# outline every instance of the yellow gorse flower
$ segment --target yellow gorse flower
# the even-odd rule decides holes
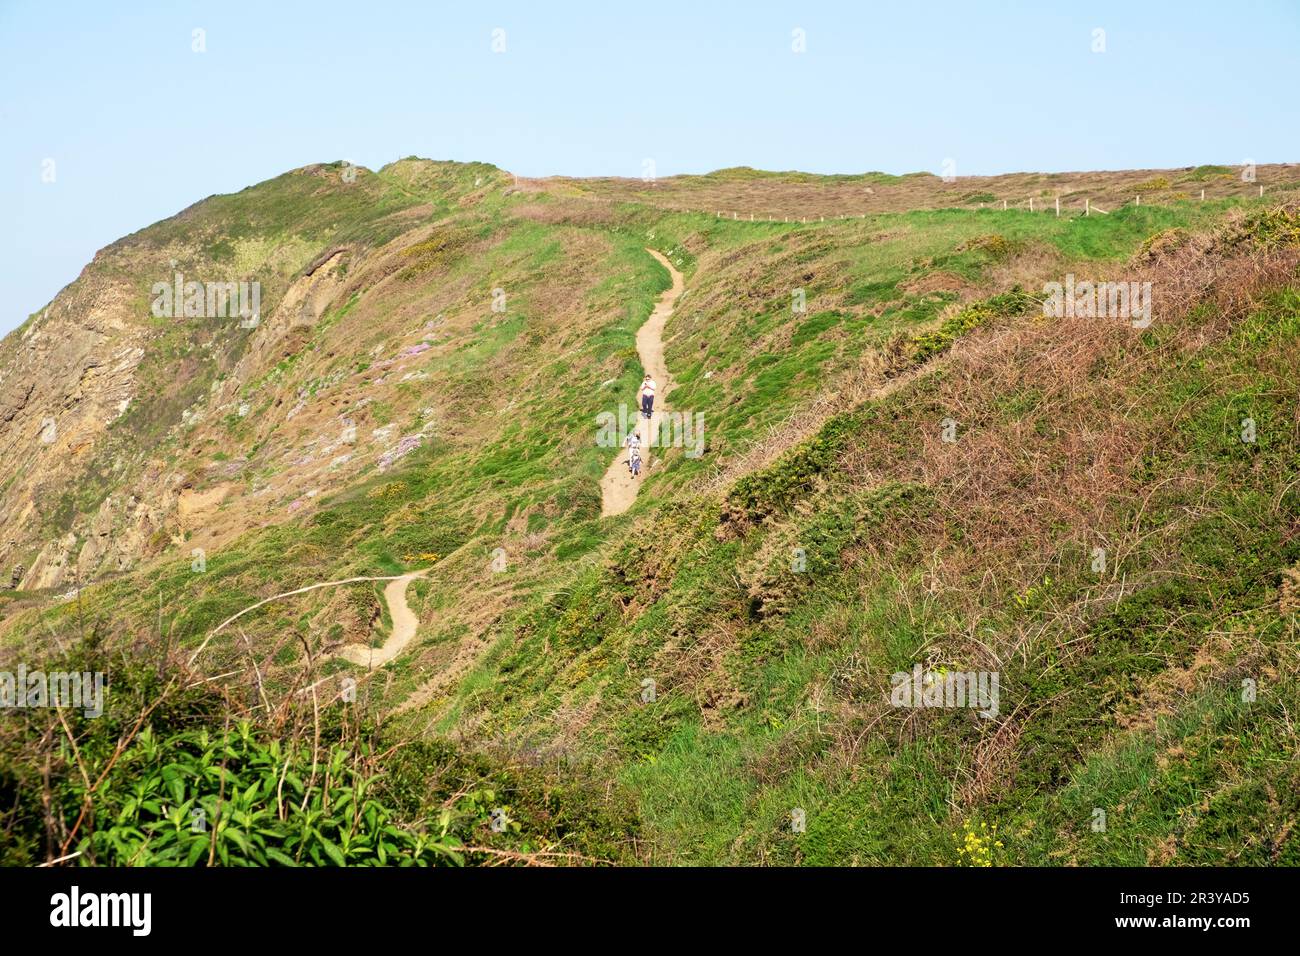
[[[954,839],[958,840],[957,855],[958,865],[966,866],[987,867],[994,866],[994,851],[1003,849],[1003,843],[997,839],[997,828],[996,823],[991,827],[986,823],[973,824],[966,820],[963,824],[963,835],[953,834]]]

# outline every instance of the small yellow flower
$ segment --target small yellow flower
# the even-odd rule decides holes
[[[996,839],[997,828],[995,823],[992,827],[985,823],[973,824],[969,821],[963,822],[964,834],[960,839],[957,853],[959,865],[985,867],[993,867],[993,850],[1003,848],[1002,842]],[[958,834],[953,834],[954,838],[958,838]]]

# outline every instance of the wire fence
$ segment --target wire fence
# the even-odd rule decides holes
[[[624,197],[615,198],[574,193],[567,197],[611,206],[628,203],[639,203],[685,215],[712,215],[715,219],[770,224],[805,224],[865,219],[869,216],[911,210],[884,210],[846,214],[833,214],[799,215],[752,211],[745,212],[721,209],[705,209],[667,204],[648,203],[644,199]],[[1008,199],[979,202],[977,209],[1021,210],[1033,213],[1050,213],[1059,218],[1064,214],[1068,219],[1073,213],[1088,217],[1094,214],[1109,215],[1115,209],[1106,209],[1098,205],[1089,197],[1081,198],[1073,193],[1064,205],[1060,196],[1050,197],[1036,196],[1013,202]],[[1118,208],[1142,205],[1142,194],[1135,193],[1132,200],[1122,202]],[[1265,185],[1253,183],[1255,196],[1261,199],[1265,194]],[[969,208],[964,206],[919,206],[914,209]],[[1206,190],[1201,188],[1198,201],[1207,201]],[[1213,196],[1214,199],[1234,197]],[[537,183],[545,181],[528,180]]]

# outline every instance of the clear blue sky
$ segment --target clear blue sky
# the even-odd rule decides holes
[[[310,162],[345,159],[374,168],[405,155],[490,162],[519,174],[641,175],[643,158],[654,158],[659,176],[738,165],[823,172],[940,170],[945,158],[954,157],[958,174],[1299,161],[1300,2],[938,2],[648,2],[548,3],[226,0],[207,2],[0,0],[0,334],[43,306],[102,246],[213,193],[230,192]],[[195,28],[206,30],[206,53],[191,51]],[[806,53],[791,51],[795,28],[806,31]],[[492,52],[493,28],[505,30],[505,53]],[[1092,53],[1095,28],[1105,29],[1105,53]],[[55,160],[53,184],[41,181],[47,158]]]

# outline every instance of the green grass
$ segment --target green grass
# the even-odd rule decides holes
[[[1084,378],[1095,390],[1068,407],[1026,358],[1023,379],[991,394],[940,369],[886,399],[840,410],[807,439],[718,489],[703,484],[789,414],[891,346],[902,369],[919,369],[966,337],[1033,323],[1037,292],[1005,279],[1022,261],[1081,274],[1119,271],[1156,233],[1206,229],[1243,203],[1178,202],[1080,218],[966,207],[804,225],[736,222],[624,203],[566,219],[556,196],[500,193],[507,177],[490,167],[401,162],[341,188],[337,168],[297,173],[200,206],[131,240],[150,251],[198,234],[213,240],[196,262],[232,263],[255,248],[282,267],[306,249],[356,241],[373,254],[411,225],[429,229],[379,282],[351,290],[288,355],[274,355],[241,392],[261,413],[283,394],[328,402],[339,380],[393,355],[394,343],[440,312],[458,316],[445,343],[423,355],[420,378],[373,396],[369,421],[414,433],[427,403],[439,416],[428,440],[384,474],[371,467],[317,499],[311,512],[248,530],[209,554],[207,572],[194,574],[182,550],[84,592],[85,615],[115,637],[196,647],[218,622],[264,596],[318,581],[436,565],[412,590],[413,605],[434,622],[374,686],[384,708],[406,699],[479,637],[487,648],[424,709],[395,718],[385,732],[419,738],[422,760],[385,767],[385,813],[427,823],[428,800],[455,792],[419,779],[448,763],[529,809],[514,848],[560,839],[601,860],[677,863],[954,864],[962,826],[998,825],[1000,863],[1294,863],[1300,850],[1283,825],[1298,810],[1286,715],[1295,711],[1293,633],[1276,612],[1280,573],[1300,562],[1293,390],[1300,296],[1293,288],[1181,354],[1159,326],[1118,346]],[[992,546],[982,521],[999,506],[927,477],[938,461],[922,442],[954,395],[970,403],[970,432],[1017,436],[990,479],[1009,503],[1040,494],[1033,466],[1066,478],[1074,447],[1110,427],[1102,414],[1129,364],[1149,368],[1124,407],[1143,448],[1115,488],[1098,488],[1087,526],[1047,493],[1040,526],[1001,527]],[[709,453],[696,461],[673,449],[650,471],[635,509],[618,521],[601,520],[597,482],[614,455],[595,443],[597,416],[631,400],[641,375],[634,335],[670,279],[644,248],[675,254],[689,286],[668,327],[673,408],[705,414]],[[118,480],[113,458],[144,442],[161,455],[184,455],[189,439],[170,426],[247,352],[237,335],[178,325],[161,331],[144,375],[157,387],[121,419],[75,489],[45,504],[50,529],[72,528]],[[900,712],[882,706],[889,674],[929,660],[954,669],[980,659],[980,645],[1016,649],[1001,662],[1006,741],[972,712]],[[241,622],[255,648],[279,651],[271,687],[286,686],[304,640],[345,638],[338,620],[380,616],[372,641],[392,626],[375,585],[274,603]],[[206,464],[248,454],[246,475],[263,482],[285,466],[275,453],[301,438],[286,422],[268,434],[252,416],[218,423],[232,445],[204,449]],[[1100,600],[1083,536],[1139,542],[1123,554],[1122,590]],[[80,630],[71,607],[27,610],[9,638]],[[1292,217],[1269,214],[1250,220],[1244,241],[1285,246],[1296,239]],[[240,636],[229,632],[206,651],[213,672],[245,660]],[[167,747],[202,758],[187,728],[168,728]],[[256,764],[269,745],[254,727],[240,744]],[[508,572],[485,570],[495,547],[508,546]],[[523,771],[516,753],[564,755]],[[1212,648],[1215,658],[1194,681],[1179,679]],[[1260,695],[1243,703],[1239,680],[1254,675]],[[444,742],[455,734],[481,744],[473,754]],[[1239,440],[1246,415],[1259,431],[1253,445]],[[1107,810],[1107,831],[1089,828],[1096,807]],[[491,311],[493,289],[506,290],[506,312]],[[714,178],[770,179],[744,168]],[[641,702],[644,679],[656,680],[657,699]],[[488,804],[463,808],[472,830]],[[790,828],[794,809],[805,811],[806,833]]]

